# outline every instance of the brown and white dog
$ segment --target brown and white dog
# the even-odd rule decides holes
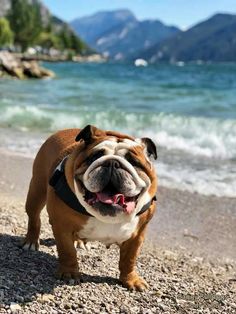
[[[155,198],[157,187],[157,178],[150,156],[157,158],[156,148],[153,142],[148,138],[138,139],[112,131],[104,131],[90,125],[82,129],[70,129],[60,131],[48,138],[39,151],[34,161],[33,172],[26,203],[26,211],[29,217],[27,234],[23,244],[24,249],[38,250],[39,244],[40,222],[40,211],[46,205],[56,242],[59,258],[59,267],[57,273],[57,277],[62,279],[79,278],[77,259],[74,242],[100,241],[108,245],[115,243],[120,246],[120,260],[119,265],[121,282],[129,289],[144,290],[147,286],[146,282],[136,274],[135,267],[136,259],[143,241],[146,227],[155,212]]]

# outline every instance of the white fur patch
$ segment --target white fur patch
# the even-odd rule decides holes
[[[137,172],[133,166],[125,159],[121,157],[116,155],[112,155],[112,159],[115,160],[119,161],[128,172],[132,174],[133,179],[135,182],[137,189],[138,189],[137,194],[141,191],[141,189],[145,187],[147,185],[146,184],[139,176]],[[89,177],[91,171],[92,171],[99,166],[103,164],[106,160],[110,160],[111,159],[111,155],[106,155],[98,159],[91,164],[86,171],[83,176],[83,182],[87,189],[89,190],[89,186],[87,186],[87,181]]]
[[[133,141],[129,139],[126,139],[122,140],[122,142],[117,143],[116,139],[114,137],[114,141],[112,138],[109,140],[107,140],[100,143],[94,147],[95,150],[104,149],[105,149],[111,154],[118,154],[120,150],[124,150],[122,151],[127,152],[129,148],[137,146],[142,146],[137,141]]]
[[[88,221],[87,223],[79,233],[80,239],[85,239],[88,241],[99,241],[107,245],[114,244],[112,243],[120,244],[130,238],[136,229],[139,219],[138,217],[133,217],[133,219],[128,222],[124,223],[113,224],[105,223],[92,217]]]

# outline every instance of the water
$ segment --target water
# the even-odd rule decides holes
[[[157,166],[159,177],[159,183],[164,186],[211,195],[236,197],[236,64],[202,65],[188,65],[181,67],[170,65],[160,65],[143,68],[137,68],[132,65],[123,64],[90,64],[58,63],[45,65],[56,72],[57,78],[52,80],[32,81],[0,80],[0,148],[28,155],[34,155],[44,138],[50,133],[62,128],[81,127],[87,124],[93,124],[102,128],[122,131],[138,137],[150,136],[157,143],[159,155]]]

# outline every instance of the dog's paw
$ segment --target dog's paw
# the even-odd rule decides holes
[[[75,247],[76,249],[80,249],[90,251],[91,247],[90,243],[86,242],[85,242],[82,240],[78,240],[76,241],[75,242]]]
[[[39,249],[39,241],[31,241],[26,238],[27,239],[24,239],[20,246],[23,250],[28,251],[38,251]]]
[[[128,276],[124,278],[120,278],[121,281],[124,286],[130,290],[134,290],[142,292],[143,291],[148,288],[148,285],[145,280],[140,277],[136,274],[133,275],[129,276]]]
[[[70,271],[66,271],[58,270],[55,274],[56,279],[61,280],[67,281],[74,280],[75,282],[79,282],[80,280],[80,274],[78,270]]]

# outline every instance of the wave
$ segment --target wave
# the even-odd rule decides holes
[[[94,124],[101,128],[118,130],[141,137],[148,136],[154,139],[158,145],[169,150],[176,150],[197,156],[203,156],[211,158],[232,159],[236,159],[236,120],[223,120],[212,118],[204,118],[185,116],[181,116],[170,114],[131,113],[122,111],[93,111],[83,110],[79,111],[74,109],[69,112],[60,108],[56,110],[46,106],[9,106],[0,108],[0,126],[10,128],[23,130],[27,132],[32,130],[52,132],[59,129],[75,127],[82,127],[87,124]]]
[[[220,166],[216,169],[207,168],[200,170],[195,169],[186,164],[179,167],[167,164],[162,163],[158,163],[157,167],[160,185],[168,188],[172,188],[180,190],[192,192],[196,192],[200,194],[208,196],[213,195],[219,197],[229,197],[236,198],[236,192],[235,188],[236,184],[236,169],[224,169],[224,167]]]

